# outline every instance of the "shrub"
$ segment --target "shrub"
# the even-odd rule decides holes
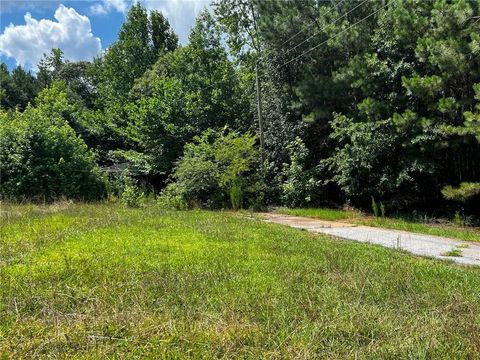
[[[178,191],[189,206],[198,206],[217,207],[222,206],[221,191],[219,184],[219,170],[218,165],[215,160],[215,156],[213,147],[210,143],[211,134],[205,134],[201,137],[196,138],[194,143],[185,144],[184,155],[177,163],[172,178],[176,186]]]
[[[157,198],[157,205],[162,208],[168,210],[183,210],[187,209],[187,205],[183,198],[181,188],[180,190],[176,183],[170,183],[165,187]]]
[[[26,198],[32,200],[52,200],[60,198],[90,199],[99,199],[105,195],[105,185],[95,161],[94,156],[82,139],[76,135],[74,131],[66,121],[60,117],[47,116],[41,110],[28,107],[24,113],[16,112],[10,113],[0,112],[0,167],[2,184],[0,192],[2,198],[17,199]]]
[[[284,164],[283,170],[284,182],[282,186],[282,200],[284,205],[291,207],[303,206],[311,203],[313,194],[318,187],[318,183],[314,178],[311,171],[305,171],[305,162],[308,155],[308,151],[303,142],[298,136],[294,141],[290,142],[287,147],[290,157],[290,164]]]
[[[329,137],[339,145],[329,158],[321,162],[333,174],[332,179],[345,194],[347,198],[366,205],[370,195],[385,197],[398,191],[401,186],[408,186],[410,178],[410,169],[403,167],[404,163],[394,160],[398,155],[397,149],[399,138],[389,121],[361,122],[340,114],[334,114],[334,118],[331,123],[332,131]],[[427,171],[419,165],[416,171],[421,172]]]
[[[255,147],[256,137],[248,133],[243,135],[234,132],[224,133],[219,133],[212,130],[208,130],[185,146],[184,155],[177,163],[172,178],[178,193],[189,206],[201,206],[211,208],[217,208],[226,206],[229,198],[232,209],[237,209],[242,207],[244,195],[248,194],[254,179],[252,175],[258,163],[258,152]],[[254,202],[255,194],[250,194],[252,198],[248,198],[250,205]]]
[[[144,192],[138,186],[131,184],[125,185],[125,187],[121,195],[121,202],[127,207],[136,208],[140,207],[144,205],[146,201],[146,197]]]

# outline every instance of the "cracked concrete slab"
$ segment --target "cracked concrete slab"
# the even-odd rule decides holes
[[[366,226],[358,226],[351,224],[340,222],[327,221],[309,218],[270,213],[261,213],[262,218],[268,222],[281,224],[313,232],[326,234],[344,239],[367,243],[380,245],[385,247],[404,250],[416,255],[432,257],[445,260],[450,260],[460,264],[480,266],[480,243],[470,242],[435,236],[390,229],[378,228]],[[454,250],[459,250],[462,256],[446,256],[445,254]]]

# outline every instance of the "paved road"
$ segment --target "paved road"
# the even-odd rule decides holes
[[[286,225],[296,228],[304,229],[313,232],[326,234],[345,239],[368,243],[381,245],[389,248],[402,249],[417,255],[434,257],[441,259],[448,259],[463,264],[480,266],[480,243],[468,242],[441,237],[408,232],[404,231],[386,229],[364,226],[358,226],[346,223],[325,221],[311,218],[293,216],[269,213],[262,213],[261,216],[268,222]],[[444,254],[455,249],[461,250],[461,256],[445,256]]]

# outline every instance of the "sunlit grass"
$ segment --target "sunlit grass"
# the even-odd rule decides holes
[[[331,221],[343,221],[359,225],[363,225],[401,230],[451,238],[469,241],[480,241],[480,228],[470,227],[464,226],[464,227],[449,225],[443,225],[424,223],[407,219],[385,217],[385,218],[366,215],[358,211],[322,208],[280,208],[275,211],[283,214],[316,218]]]
[[[298,216],[311,217],[318,218],[324,220],[332,221],[352,219],[361,216],[361,213],[354,211],[337,209],[323,208],[278,208],[276,211],[283,214]]]
[[[63,206],[3,206],[0,252],[0,353],[13,359],[43,357],[74,358],[330,358],[382,359],[387,358],[478,358],[480,354],[480,270],[417,257],[376,246],[339,241],[282,226],[248,219],[233,213],[218,213],[201,211],[167,212],[151,207],[143,209],[127,209],[109,204],[67,204]]]

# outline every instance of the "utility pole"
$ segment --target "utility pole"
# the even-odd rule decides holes
[[[257,58],[256,63],[256,69],[255,67],[256,75],[256,87],[257,101],[258,121],[260,137],[261,159],[261,165],[263,169],[265,159],[264,148],[264,140],[263,125],[262,112],[261,89],[260,83],[259,68],[259,62]]]
[[[256,84],[257,106],[259,127],[261,159],[261,169],[263,170],[265,158],[264,140],[263,123],[262,112],[261,89],[260,83],[259,64],[260,51],[257,22],[253,0],[249,2],[251,14],[251,18],[253,21],[254,34],[253,34],[247,30],[250,36],[253,48],[256,50],[256,67],[255,65]],[[249,18],[248,16],[245,17]]]

